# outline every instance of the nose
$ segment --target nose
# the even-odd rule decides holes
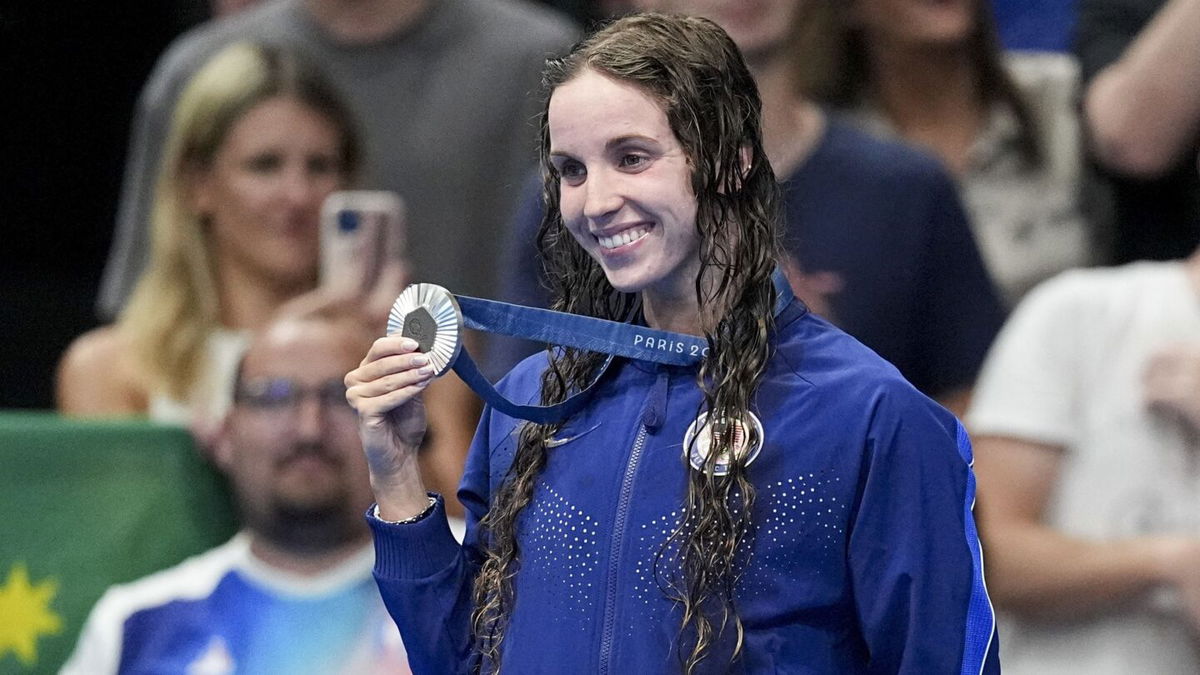
[[[281,187],[282,193],[289,206],[305,207],[310,205],[319,198],[318,180],[300,167],[287,172],[283,178],[283,183]]]
[[[306,441],[319,441],[324,433],[324,405],[318,396],[305,396],[298,402],[294,421],[296,434],[299,440]]]
[[[602,221],[620,209],[623,203],[619,187],[619,179],[603,171],[593,171],[588,177],[582,187],[585,191],[583,214],[587,219],[594,221]]]

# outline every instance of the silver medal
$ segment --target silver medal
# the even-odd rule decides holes
[[[398,296],[390,311],[387,326],[387,335],[399,334],[417,341],[419,351],[427,355],[438,376],[442,375],[451,368],[462,347],[463,317],[455,296],[443,287],[427,283],[418,283],[409,286]]]
[[[703,413],[688,427],[684,437],[684,447],[688,454],[689,463],[696,471],[703,471],[705,462],[711,452],[712,436],[733,433],[730,445],[735,457],[744,458],[744,465],[748,465],[754,461],[760,453],[764,440],[764,432],[760,421],[753,413],[748,411],[746,420],[718,420],[719,427],[715,431],[706,424],[708,413]],[[728,474],[731,462],[730,452],[727,450],[717,457],[713,471],[714,475],[723,476]]]

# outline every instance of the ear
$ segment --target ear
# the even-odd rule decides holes
[[[212,460],[223,473],[229,474],[232,466],[234,454],[230,420],[234,413],[230,411],[223,420],[210,435],[210,442],[205,444]]]
[[[211,212],[216,201],[211,170],[198,162],[188,160],[180,169],[180,188],[187,207],[196,214],[206,214]]]

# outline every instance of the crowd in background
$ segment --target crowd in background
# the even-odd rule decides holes
[[[16,239],[1,275],[7,348],[0,358],[4,407],[49,407],[52,381],[61,413],[85,416],[140,416],[192,428],[202,446],[222,449],[224,419],[248,401],[259,409],[304,405],[309,393],[246,390],[239,367],[247,346],[282,316],[306,316],[341,301],[321,293],[318,222],[325,197],[347,187],[392,190],[406,200],[406,250],[369,293],[352,300],[377,324],[405,280],[433,281],[459,293],[534,305],[547,303],[535,247],[548,180],[535,172],[539,73],[545,56],[563,52],[591,22],[628,11],[694,12],[715,19],[742,49],[763,97],[765,147],[784,195],[784,272],[807,306],[891,361],[916,387],[963,418],[977,445],[980,521],[994,602],[1007,616],[1001,630],[1002,660],[1013,672],[1195,672],[1200,664],[1200,256],[1200,0],[949,0],[560,0],[539,5],[517,0],[264,0],[179,6],[141,26],[160,38],[194,22],[160,54],[136,101],[120,190],[77,167],[41,167],[105,183],[116,211],[65,214],[47,239]],[[426,484],[452,496],[480,406],[463,384],[449,376],[427,390]],[[494,379],[539,346],[471,337]],[[39,201],[70,203],[71,194],[36,193],[36,199],[4,209],[9,222],[36,226]],[[122,134],[98,127],[89,133],[110,144]],[[99,254],[111,240],[101,283]]]

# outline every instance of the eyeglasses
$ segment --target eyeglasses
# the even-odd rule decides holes
[[[263,378],[247,380],[240,383],[235,392],[235,404],[251,409],[266,412],[290,412],[296,410],[303,401],[314,395],[325,409],[352,411],[346,399],[346,388],[342,380],[329,380],[315,387],[304,387],[290,379],[282,378]]]

